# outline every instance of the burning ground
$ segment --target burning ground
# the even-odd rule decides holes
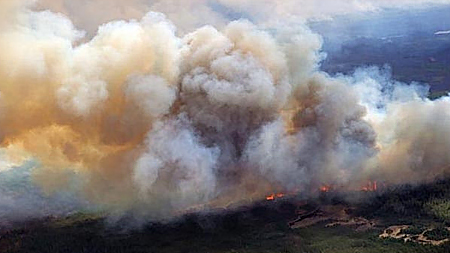
[[[327,253],[368,252],[378,253],[389,252],[446,252],[450,249],[448,244],[434,246],[430,243],[408,241],[404,235],[397,239],[382,239],[380,235],[396,236],[397,232],[410,235],[423,235],[431,240],[440,241],[448,237],[448,230],[444,227],[449,224],[448,211],[440,212],[443,203],[449,206],[450,188],[449,180],[418,186],[405,186],[389,189],[385,189],[385,193],[360,191],[343,193],[333,192],[322,192],[318,197],[296,196],[278,198],[272,201],[265,200],[231,210],[216,210],[219,212],[197,213],[186,215],[169,223],[148,223],[139,230],[124,230],[133,219],[122,217],[121,221],[114,221],[112,225],[105,216],[97,213],[80,213],[64,218],[51,217],[22,224],[16,224],[16,228],[0,232],[0,246],[3,252],[90,252],[216,252],[220,253],[243,252],[323,252]],[[402,227],[401,231],[397,231],[391,226]]]

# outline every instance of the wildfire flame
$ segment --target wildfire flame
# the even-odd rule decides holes
[[[328,192],[333,188],[329,185],[324,185],[320,187],[320,191],[323,192]]]
[[[377,181],[369,181],[366,186],[363,186],[361,190],[364,191],[368,192],[377,191]]]
[[[319,187],[319,191],[324,193],[328,192],[344,190],[351,191],[353,191],[374,192],[378,190],[378,185],[377,181],[369,181],[365,184],[358,188],[359,187],[352,188],[340,187],[335,185],[329,184],[325,184]],[[279,198],[282,198],[288,195],[293,195],[298,194],[299,190],[294,192],[282,193],[272,193],[264,198],[268,201],[273,201]]]
[[[322,192],[326,192],[335,191],[339,189],[350,191],[356,191],[373,192],[378,190],[378,185],[377,181],[368,181],[366,184],[359,187],[351,188],[341,187],[333,185],[325,184],[327,185],[323,185],[318,189]]]
[[[266,196],[266,200],[268,201],[272,201],[278,198],[281,198],[285,196],[285,194],[283,193],[273,193],[270,195]]]

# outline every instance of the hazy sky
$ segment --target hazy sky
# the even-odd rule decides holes
[[[95,32],[98,25],[116,19],[141,18],[147,11],[157,11],[165,13],[175,24],[181,32],[190,31],[202,25],[209,24],[217,26],[222,26],[232,19],[246,18],[256,23],[270,25],[281,22],[301,22],[307,19],[329,19],[336,15],[371,11],[377,11],[387,8],[424,8],[440,4],[450,4],[450,0],[327,0],[217,0],[213,1],[201,0],[125,0],[80,0],[76,1],[66,0],[37,0],[37,9],[49,9],[66,14],[73,20],[77,27],[87,30],[91,34]]]

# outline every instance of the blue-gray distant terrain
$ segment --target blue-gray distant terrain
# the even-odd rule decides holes
[[[399,81],[408,82],[416,81],[429,84],[432,93],[441,93],[450,90],[450,7],[442,7],[422,10],[388,10],[371,14],[361,14],[350,16],[335,17],[334,20],[310,22],[310,27],[324,37],[324,50],[328,55],[322,65],[322,69],[332,74],[337,73],[351,73],[355,68],[367,65],[389,65],[392,69],[393,77]]]

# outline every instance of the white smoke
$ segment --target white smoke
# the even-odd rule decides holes
[[[216,148],[207,148],[201,144],[184,118],[180,116],[181,118],[166,122],[156,123],[155,127],[148,135],[146,141],[146,149],[137,161],[135,165],[133,179],[139,189],[139,194],[143,201],[147,203],[150,210],[156,207],[155,213],[161,216],[171,216],[172,214],[163,213],[166,210],[175,210],[180,211],[191,207],[197,205],[206,203],[216,197],[216,171],[218,166],[217,161],[219,150]]]
[[[301,22],[294,25],[289,21],[278,20],[269,26],[243,20],[228,22],[221,18],[199,28],[193,27],[178,34],[177,27],[163,13],[149,12],[140,18],[102,24],[96,33],[87,35],[76,28],[68,17],[48,11],[35,12],[27,4],[12,5],[2,0],[1,5],[13,12],[1,18],[4,28],[0,33],[0,86],[1,100],[0,135],[5,156],[12,161],[35,160],[40,164],[32,168],[33,181],[41,192],[49,198],[68,189],[92,203],[113,212],[132,212],[154,219],[169,218],[196,208],[206,209],[259,199],[275,191],[314,191],[322,184],[334,184],[350,188],[368,180],[381,180],[389,183],[424,182],[443,176],[448,172],[450,115],[446,112],[450,99],[446,97],[436,101],[426,99],[426,90],[418,84],[407,85],[393,81],[388,70],[375,68],[358,69],[353,75],[332,77],[320,71],[322,39]],[[31,209],[27,202],[10,200],[12,195],[7,189],[0,192],[0,205],[8,205],[7,210]],[[289,1],[284,3],[268,1],[258,7],[275,6],[275,17],[284,17],[284,10],[290,9]],[[238,5],[233,1],[221,1],[222,5],[246,10],[257,3],[248,1]],[[192,1],[192,6],[202,5],[201,18],[214,9],[202,1]],[[155,6],[180,6],[176,0],[167,3],[155,2]],[[120,1],[112,1],[105,8],[115,10]],[[77,187],[70,187],[73,177],[77,178]],[[177,8],[167,16],[178,15]],[[88,4],[99,4],[105,1],[93,1]],[[138,7],[145,2],[133,1]],[[66,8],[74,5],[56,5]]]

